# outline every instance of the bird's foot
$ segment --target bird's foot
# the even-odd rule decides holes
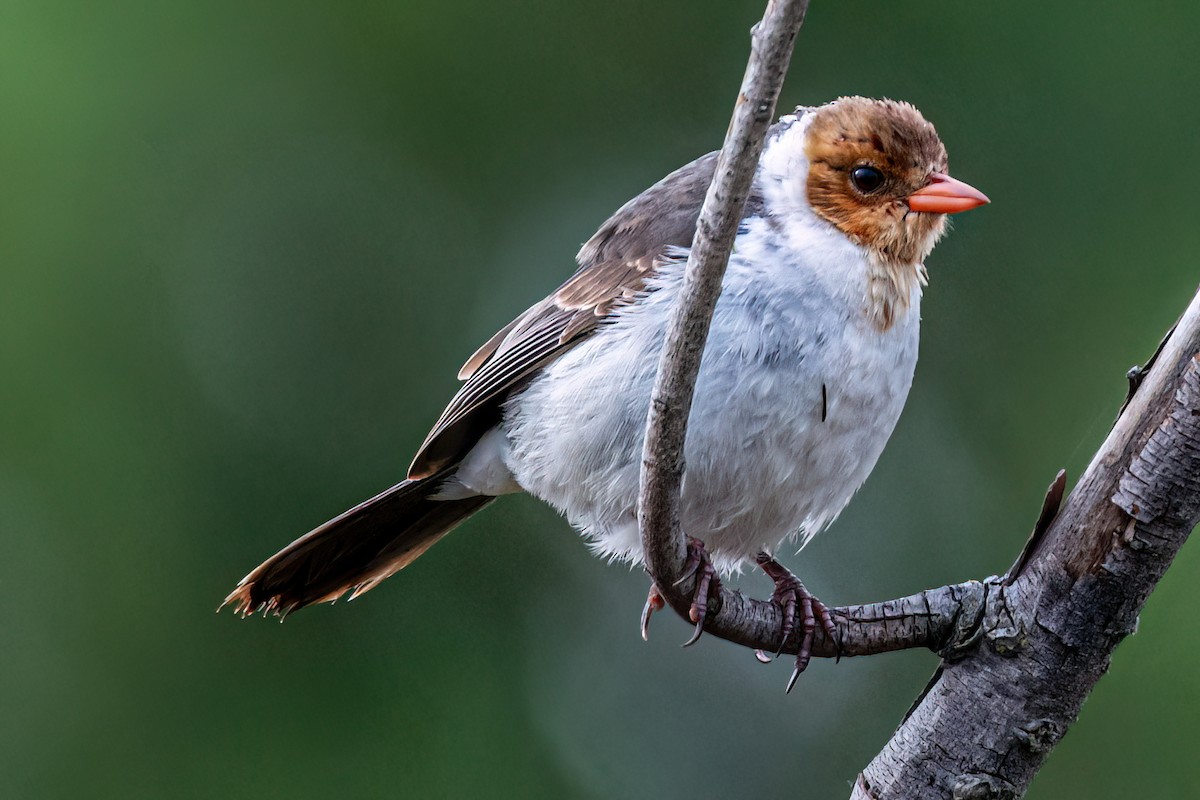
[[[694,576],[696,579],[692,602],[689,611],[689,619],[696,624],[692,637],[682,646],[686,647],[695,643],[701,637],[708,610],[708,602],[719,594],[722,584],[701,540],[688,536],[687,541],[687,558],[685,562],[683,575],[676,581],[676,586]]]
[[[682,646],[686,647],[693,644],[700,638],[707,615],[709,601],[718,595],[722,585],[704,547],[703,541],[687,536],[687,555],[682,576],[676,581],[677,585],[695,576],[696,582],[692,601],[689,611],[689,619],[696,624],[692,637]],[[641,632],[643,640],[648,640],[648,630],[650,618],[653,613],[665,607],[665,600],[657,585],[652,583],[641,617]]]
[[[831,642],[837,643],[836,630],[827,606],[809,592],[798,577],[768,554],[760,552],[755,560],[776,585],[770,601],[781,607],[784,617],[780,647],[781,651],[787,640],[796,630],[798,621],[802,635],[795,663],[795,667],[785,690],[790,693],[799,676],[809,664],[818,620]]]

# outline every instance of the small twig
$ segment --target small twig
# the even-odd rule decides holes
[[[1003,584],[1009,584],[1020,577],[1028,560],[1057,516],[1065,493],[1066,481],[1066,471],[1061,468],[1047,490],[1038,519],[1030,536],[1016,561],[1006,574],[1003,580]]]

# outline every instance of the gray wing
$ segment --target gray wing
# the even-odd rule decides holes
[[[578,271],[546,299],[535,305],[497,333],[467,360],[458,376],[465,381],[430,432],[409,469],[409,479],[426,478],[462,458],[485,432],[499,422],[502,402],[514,391],[522,387],[536,372],[594,332],[615,307],[631,301],[646,290],[647,280],[659,269],[678,262],[661,258],[666,247],[690,247],[703,199],[715,171],[717,153],[710,153],[679,169],[621,207],[583,246],[577,255]]]

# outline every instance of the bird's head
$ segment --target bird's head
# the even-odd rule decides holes
[[[868,249],[880,262],[893,266],[920,265],[946,229],[946,216],[988,203],[988,198],[973,187],[949,177],[946,149],[933,127],[914,106],[904,102],[848,97],[812,110],[802,143],[808,164],[805,190],[809,205],[816,214],[842,231],[854,242]]]

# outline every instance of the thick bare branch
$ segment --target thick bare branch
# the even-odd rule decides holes
[[[1200,518],[1200,293],[1196,295],[1148,374],[1046,534],[1033,543],[1021,574],[989,597],[979,636],[982,645],[960,662],[944,663],[926,694],[860,778],[852,796],[855,800],[905,798],[1019,798],[1057,741],[1076,718],[1084,700],[1107,669],[1114,647],[1136,627],[1137,614]]]

